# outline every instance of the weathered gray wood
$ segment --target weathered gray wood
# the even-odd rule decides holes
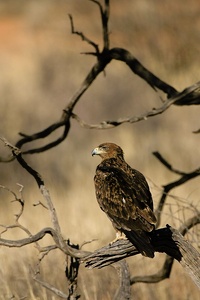
[[[200,253],[186,240],[183,237],[178,231],[172,228],[171,228],[173,235],[172,237],[176,242],[181,254],[181,258],[179,262],[191,278],[199,288],[200,290]]]
[[[156,230],[151,234],[152,244],[156,252],[163,252],[167,254],[177,260],[182,266],[197,286],[200,288],[200,255],[198,251],[186,240],[184,238],[179,231],[167,225],[166,228]],[[97,250],[91,254],[85,257],[83,260],[88,268],[101,268],[111,264],[127,257],[132,256],[139,254],[138,250],[133,246],[133,244],[126,239],[122,240],[122,239],[113,243],[102,248]]]
[[[119,279],[119,288],[116,293],[114,297],[114,300],[129,300],[131,296],[130,281],[130,274],[128,265],[126,261],[127,260],[122,260],[113,264],[113,266],[117,271]]]

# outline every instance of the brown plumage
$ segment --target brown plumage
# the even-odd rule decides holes
[[[138,171],[130,167],[125,161],[122,149],[114,143],[103,143],[92,151],[92,155],[98,155],[102,158],[102,162],[97,167],[94,179],[97,200],[101,208],[108,216],[117,232],[124,233],[126,236],[134,245],[143,256],[154,257],[154,250],[151,244],[151,240],[148,233],[154,230],[156,221],[153,211],[153,203],[150,191],[145,177]]]

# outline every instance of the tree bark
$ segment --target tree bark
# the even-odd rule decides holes
[[[177,260],[182,266],[197,286],[200,288],[200,254],[189,242],[185,240],[181,233],[168,225],[164,228],[158,229],[151,233],[151,242],[156,252],[160,252],[165,253]],[[138,250],[135,247],[128,239],[121,240],[118,240],[112,244],[97,250],[83,259],[86,264],[86,267],[91,268],[101,268],[111,264],[127,257],[132,256],[139,254]]]

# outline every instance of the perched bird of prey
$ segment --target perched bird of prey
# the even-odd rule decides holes
[[[151,194],[145,177],[138,171],[130,167],[125,161],[123,151],[120,147],[113,143],[103,143],[92,151],[92,155],[99,155],[102,159],[101,163],[97,166],[94,181],[95,183],[96,197],[101,209],[107,214],[117,232],[116,239],[123,238],[124,233],[142,255],[149,257],[154,257],[154,250],[151,243],[149,232],[154,231],[156,220],[153,210],[153,203]]]

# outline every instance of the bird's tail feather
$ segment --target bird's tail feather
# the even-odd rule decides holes
[[[154,249],[152,245],[151,246],[151,241],[150,237],[147,232],[141,231],[135,232],[137,231],[127,231],[125,230],[124,232],[126,236],[143,256],[146,256],[152,258],[154,257]]]

